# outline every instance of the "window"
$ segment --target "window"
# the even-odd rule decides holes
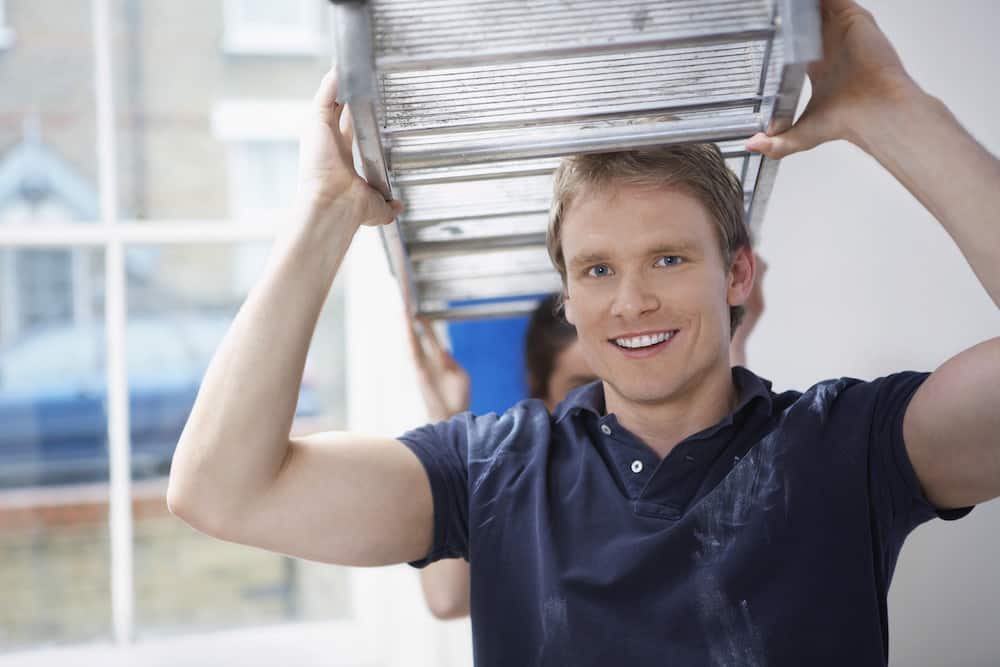
[[[6,0],[0,0],[0,50],[10,47],[14,42],[14,31],[7,25],[6,4]]]
[[[0,651],[106,639],[150,647],[154,636],[307,621],[321,621],[325,635],[342,643],[344,658],[358,663],[373,646],[363,641],[347,568],[321,566],[206,538],[167,513],[164,494],[169,461],[209,360],[252,284],[257,280],[295,186],[298,118],[329,62],[319,55],[277,61],[250,59],[229,70],[217,47],[220,28],[183,3],[90,1],[65,5],[64,25],[96,29],[68,42],[63,31],[23,31],[18,37],[32,41],[17,66],[26,75],[5,81],[12,140],[0,148],[0,457],[0,600]],[[302,385],[294,429],[304,432],[346,427],[344,369],[343,292],[336,283],[317,326]],[[228,35],[252,35],[255,24],[288,38],[309,34],[317,45],[321,2],[225,2]],[[219,90],[252,90],[263,97],[294,96],[293,101],[211,106]],[[269,657],[248,655],[239,664],[271,664]],[[183,48],[166,48],[182,34]],[[1,29],[8,3],[0,0]],[[84,664],[121,661],[110,656]]]
[[[314,54],[322,48],[323,3],[319,0],[224,0],[224,19],[223,48],[226,52],[252,54]]]
[[[298,152],[298,133],[308,105],[295,101],[262,101],[228,101],[216,104],[212,116],[213,134],[226,145],[227,162],[228,216],[242,224],[273,225],[284,219],[284,211],[293,203],[296,187]],[[267,247],[243,247],[237,255],[235,268],[237,279],[245,285],[267,259]]]
[[[230,148],[230,215],[237,219],[269,214],[288,206],[293,200],[295,194],[298,152],[296,141],[260,140],[233,142]]]

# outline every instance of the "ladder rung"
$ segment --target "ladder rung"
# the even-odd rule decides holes
[[[545,243],[546,234],[543,230],[541,233],[516,234],[511,233],[480,238],[467,238],[443,241],[423,242],[408,242],[407,247],[412,261],[421,261],[429,258],[461,254],[469,256],[475,253],[531,247],[537,247]]]
[[[383,73],[379,75],[382,100],[384,132],[394,133],[455,125],[480,125],[517,118],[533,124],[545,117],[586,116],[615,113],[620,109],[665,108],[701,103],[710,106],[736,98],[759,98],[761,73],[768,45],[763,41],[716,49],[689,49],[583,57],[471,68],[451,68],[427,72]]]
[[[761,119],[757,113],[746,113],[740,116],[714,119],[680,120],[608,127],[530,128],[515,132],[499,133],[487,140],[457,142],[454,137],[442,138],[439,143],[426,143],[410,146],[398,143],[389,151],[389,163],[393,169],[409,169],[517,159],[552,157],[581,153],[628,149],[663,144],[712,141],[748,137],[762,129]]]
[[[570,4],[557,0],[527,2],[494,0],[484,3],[457,1],[441,3],[416,2],[401,6],[385,0],[373,2],[376,60],[379,70],[433,68],[452,65],[458,62],[497,62],[582,53],[629,51],[684,45],[699,45],[770,38],[773,33],[770,0],[676,0],[658,3],[596,0],[577,0]]]
[[[441,301],[448,302],[473,299],[515,297],[524,295],[558,291],[562,287],[559,277],[554,269],[550,268],[543,272],[523,273],[499,276],[464,277],[460,280],[451,280],[417,281],[421,301]]]
[[[481,218],[485,216],[504,216],[548,210],[552,188],[552,173],[531,176],[502,178],[451,184],[418,185],[401,188],[397,194],[402,197],[407,208],[403,218],[407,225],[411,225],[448,220]]]
[[[536,247],[512,249],[490,253],[480,253],[425,259],[412,262],[415,279],[419,282],[429,282],[459,278],[469,278],[494,277],[505,279],[521,274],[546,274],[554,271],[544,245]]]
[[[504,49],[478,49],[471,43],[468,51],[448,51],[442,48],[440,52],[422,56],[384,56],[377,58],[376,65],[382,72],[428,70],[445,67],[464,66],[492,63],[509,63],[561,57],[570,57],[600,53],[616,53],[625,51],[650,50],[734,43],[767,40],[773,36],[773,27],[755,26],[741,26],[726,32],[711,32],[672,36],[652,36],[636,39],[602,43],[558,46],[536,49],[527,49],[515,47]]]
[[[560,158],[542,158],[529,160],[512,160],[490,163],[479,163],[419,169],[399,169],[393,173],[393,183],[404,188],[419,185],[434,185],[509,177],[546,175],[551,174],[560,163]],[[750,155],[743,147],[743,141],[725,141],[717,143],[724,157],[728,159],[740,159]]]
[[[544,237],[548,219],[548,209],[529,213],[521,213],[504,216],[494,215],[462,219],[437,220],[430,222],[418,223],[402,222],[403,234],[409,244],[436,243],[466,239],[490,239],[504,236],[509,234],[519,236],[540,234]]]
[[[685,99],[681,99],[671,104],[648,105],[644,104],[622,105],[612,110],[606,108],[583,111],[576,109],[561,109],[544,112],[528,112],[496,114],[492,117],[482,114],[473,122],[452,121],[443,119],[434,125],[388,127],[382,131],[385,136],[394,137],[428,136],[445,131],[452,132],[501,130],[515,128],[523,128],[526,123],[551,125],[559,123],[576,123],[589,120],[609,121],[614,120],[627,120],[631,118],[667,115],[680,112],[705,111],[743,107],[752,107],[761,103],[762,98],[755,94],[739,94]],[[391,118],[385,121],[391,124]]]
[[[430,319],[445,319],[449,320],[499,318],[514,317],[532,313],[538,305],[538,299],[523,299],[507,300],[470,304],[451,304],[429,301],[421,303],[421,312],[423,317]]]
[[[557,158],[538,159],[519,161],[512,160],[499,163],[476,164],[409,170],[399,170],[395,172],[393,182],[402,186],[441,184],[489,179],[501,177],[533,176],[551,174],[561,161]]]

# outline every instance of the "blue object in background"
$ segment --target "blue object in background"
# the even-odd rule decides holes
[[[105,338],[103,321],[82,323],[62,322],[26,332],[17,341],[0,349],[0,489],[32,486],[107,481],[109,465],[107,438],[107,392],[103,350]],[[231,323],[231,316],[219,313],[164,316],[136,316],[126,322],[132,474],[135,479],[165,475],[212,354]],[[318,393],[307,384],[302,384],[296,415],[318,415],[322,408]]]
[[[524,369],[523,352],[524,337],[529,320],[528,316],[449,322],[448,327],[453,356],[467,371],[471,379],[471,393],[470,410],[477,415],[491,412],[502,413],[519,401],[527,397],[527,386]]]

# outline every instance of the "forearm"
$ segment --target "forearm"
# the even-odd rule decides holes
[[[319,314],[357,226],[351,219],[348,205],[335,205],[322,218],[306,206],[291,230],[277,242],[262,278],[248,296],[210,364],[174,456],[168,495],[173,503],[213,512],[215,516],[227,516],[266,489],[279,471],[286,456],[290,432],[308,349]]]
[[[1000,308],[1000,171],[1000,163],[963,128],[943,103],[921,91],[914,85],[899,95],[890,106],[868,123],[861,124],[852,140],[882,164],[932,213],[954,240],[994,302]]]

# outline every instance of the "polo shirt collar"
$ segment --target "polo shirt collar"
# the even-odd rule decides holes
[[[599,418],[605,416],[606,407],[602,381],[598,380],[572,390],[552,413],[557,424],[568,416],[588,412]],[[732,367],[733,381],[737,389],[739,398],[734,412],[724,419],[723,423],[731,422],[733,415],[739,413],[756,398],[760,397],[766,406],[768,414],[772,409],[772,401],[771,382],[758,376],[742,366]]]

